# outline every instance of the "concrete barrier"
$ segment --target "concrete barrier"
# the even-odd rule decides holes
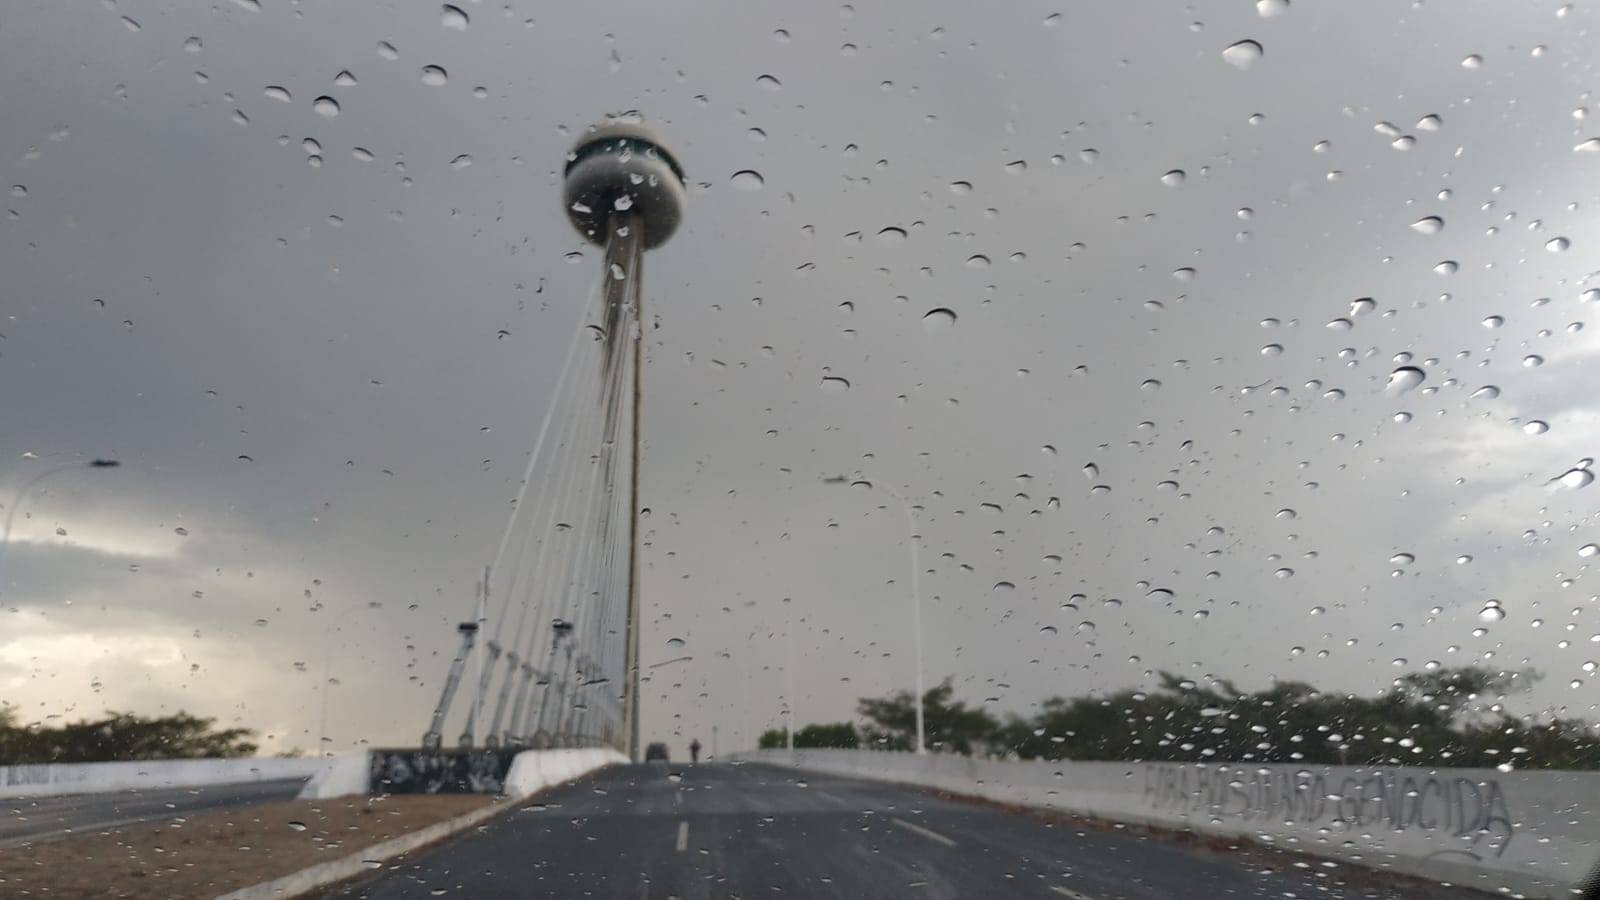
[[[1600,856],[1600,773],[1550,771],[1502,772],[1492,769],[1369,768],[1236,763],[1191,764],[980,760],[961,756],[834,750],[773,750],[735,755],[735,759],[786,766],[802,770],[923,786],[1009,803],[1082,814],[1111,820],[1222,835],[1247,837],[1270,845],[1485,890],[1551,898],[1571,896]]]
[[[613,749],[561,749],[523,752],[517,755],[506,778],[505,789],[510,796],[523,797],[552,786],[577,778],[606,766],[628,762],[627,756]]]
[[[0,798],[107,792],[128,789],[159,789],[311,777],[332,764],[328,759],[245,758],[241,759],[195,759],[97,763],[0,766]]]

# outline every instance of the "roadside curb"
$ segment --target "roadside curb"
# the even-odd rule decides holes
[[[535,795],[531,794],[499,801],[474,811],[368,847],[342,858],[314,865],[291,874],[236,890],[219,896],[216,900],[284,900],[305,895],[310,891],[374,871],[373,862],[381,863],[437,842],[517,807]],[[552,788],[592,773],[586,772],[547,787]]]

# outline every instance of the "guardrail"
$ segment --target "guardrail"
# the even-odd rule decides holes
[[[194,759],[118,762],[0,766],[0,798],[105,792],[128,789],[158,789],[311,777],[334,763],[332,759],[243,758],[239,759]]]
[[[1013,804],[1070,812],[1111,820],[1222,835],[1248,837],[1270,845],[1485,890],[1551,898],[1572,896],[1600,856],[1600,773],[1404,767],[1340,767],[1218,762],[1203,764],[984,760],[958,756],[839,750],[774,750],[737,754],[735,759],[794,767],[803,770],[923,786]]]

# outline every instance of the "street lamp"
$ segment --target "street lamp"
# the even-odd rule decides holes
[[[823,484],[845,485],[867,489],[880,488],[900,502],[906,517],[908,530],[906,541],[909,548],[911,564],[911,591],[913,622],[915,680],[915,716],[916,732],[915,753],[926,754],[924,711],[923,648],[918,537],[918,529],[913,506],[903,495],[891,487],[859,479],[854,480],[841,476],[823,477]]]
[[[105,469],[120,467],[120,461],[107,458],[96,458],[85,462],[81,461],[64,464],[43,471],[22,484],[16,491],[8,508],[3,531],[0,535],[0,560],[3,560],[5,552],[8,548],[17,510],[26,494],[46,479],[57,474],[82,468]]]

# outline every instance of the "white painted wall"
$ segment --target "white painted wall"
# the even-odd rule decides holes
[[[1533,897],[1567,897],[1600,858],[1600,772],[1501,772],[1491,769],[1370,768],[1216,763],[1188,764],[979,760],[960,756],[832,750],[771,750],[735,755],[735,759],[793,767],[797,769],[924,786],[1015,804],[1072,812],[1114,820],[1224,835],[1246,836],[1267,844],[1497,892],[1503,889]]]
[[[248,758],[244,759],[211,759],[0,766],[0,797],[17,797],[106,792],[127,789],[157,789],[310,777],[329,766],[333,760],[307,759]]]
[[[515,757],[506,779],[506,793],[514,797],[524,797],[538,791],[579,777],[609,765],[628,763],[628,756],[609,748],[593,749],[562,749],[522,752]]]

